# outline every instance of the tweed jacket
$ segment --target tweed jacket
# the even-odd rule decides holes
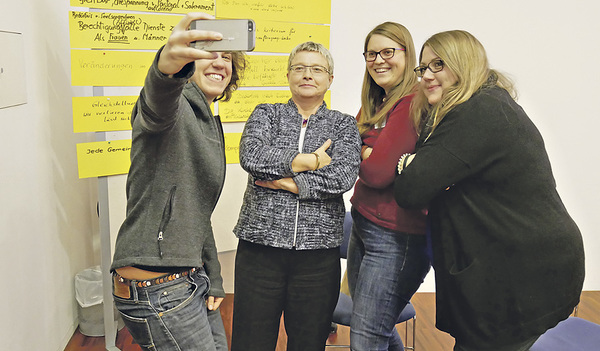
[[[240,143],[240,164],[249,174],[247,187],[238,222],[234,230],[237,238],[255,243],[281,248],[302,250],[323,249],[338,247],[342,241],[345,210],[342,194],[351,189],[357,178],[360,162],[361,140],[353,116],[329,109],[324,102],[315,114],[310,117],[305,134],[302,153],[312,153],[328,139],[333,141],[327,152],[332,159],[330,164],[318,170],[296,173],[292,171],[291,163],[299,152],[302,118],[295,103],[291,99],[285,104],[262,104],[257,106],[246,124]],[[299,194],[260,187],[254,184],[255,180],[275,180],[291,176],[299,188]]]

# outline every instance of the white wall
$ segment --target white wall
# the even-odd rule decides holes
[[[71,96],[91,95],[89,90],[70,87],[69,34],[67,24],[68,1],[24,0],[17,2],[2,1],[0,14],[0,30],[24,32],[28,104],[0,110],[0,197],[0,263],[5,272],[4,288],[0,290],[5,307],[0,318],[0,350],[63,350],[77,323],[77,307],[74,297],[73,278],[76,273],[99,262],[98,231],[95,210],[97,195],[96,180],[78,180],[75,143],[93,141],[94,135],[72,133]],[[360,88],[364,67],[361,54],[364,37],[372,27],[386,20],[399,21],[412,31],[417,48],[430,35],[438,31],[457,28],[469,30],[486,45],[493,66],[508,73],[515,79],[521,96],[519,101],[540,129],[546,141],[561,196],[582,231],[586,247],[587,269],[585,290],[600,290],[600,239],[595,231],[600,225],[599,185],[597,181],[599,173],[594,131],[600,127],[600,109],[595,101],[600,94],[600,74],[595,65],[600,59],[600,50],[596,44],[600,28],[596,16],[600,11],[600,5],[592,0],[553,3],[539,0],[522,1],[510,0],[494,3],[479,0],[433,1],[428,2],[376,0],[368,2],[353,0],[332,0],[331,50],[336,60],[336,70],[332,93],[333,108],[353,114],[359,109]],[[216,233],[230,249],[233,227],[246,178],[236,165],[230,165],[223,202],[214,217]],[[433,291],[433,282],[430,276],[421,291]],[[122,188],[123,177],[114,179],[115,188]],[[227,131],[241,131],[240,125],[231,125]],[[118,213],[110,224],[117,228]],[[111,190],[119,198],[118,190]],[[226,255],[228,264],[232,255]]]
[[[78,180],[75,150],[75,143],[90,141],[90,135],[74,135],[72,124],[71,97],[74,93],[70,81],[69,40],[67,22],[68,1],[42,0],[24,0],[20,1],[2,1],[0,8],[0,30],[22,32],[24,39],[24,56],[28,104],[0,110],[0,200],[0,265],[4,275],[0,295],[3,305],[0,321],[0,350],[63,350],[76,327],[77,311],[74,293],[74,277],[76,273],[97,263],[96,180]]]

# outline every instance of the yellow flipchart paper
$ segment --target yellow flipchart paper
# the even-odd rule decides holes
[[[181,20],[182,16],[121,13],[91,12],[78,12],[70,11],[69,16],[70,40],[71,48],[118,49],[149,49],[156,50],[166,43],[175,25]]]
[[[130,165],[130,153],[132,140],[121,140],[83,143],[77,144],[77,153],[79,174],[79,178],[86,178],[124,174],[128,173]],[[239,144],[242,133],[224,133],[226,161],[228,164],[239,163]]]
[[[145,77],[154,59],[156,52],[111,51],[95,50],[71,50],[71,81],[73,86],[143,86]]]
[[[255,20],[260,19],[294,22],[330,24],[331,20],[331,1],[315,0],[216,0],[216,13],[218,17],[233,18],[250,18]]]
[[[129,172],[130,160],[131,140],[117,140],[111,141],[84,143],[77,144],[77,153],[79,174],[79,178],[84,178],[124,174]]]
[[[285,103],[291,98],[291,94],[289,90],[239,90],[232,95],[232,99],[227,102],[219,102],[219,113],[222,122],[245,122],[258,104],[267,103]],[[330,91],[327,91],[324,99],[328,106],[330,106]]]
[[[288,101],[291,96],[290,90],[239,90],[234,93],[228,102],[219,102],[219,114],[222,122],[243,122],[247,120],[257,105],[263,103],[284,103]]]
[[[131,129],[131,113],[138,97],[136,96],[98,96],[94,97],[72,97],[73,116],[74,133],[85,132],[119,131]]]
[[[69,23],[71,48],[118,49],[149,49],[156,50],[166,43],[174,27],[180,20],[181,16],[121,13],[91,12],[80,12],[70,11],[69,16]],[[261,20],[256,22],[256,47],[254,51],[263,52],[289,53],[297,44],[307,41],[316,41],[329,48],[330,27],[326,25],[309,24]]]
[[[225,133],[224,136],[225,142],[225,146],[226,164],[232,164],[239,163],[239,145],[242,133]]]
[[[200,12],[208,13],[214,15],[215,13],[215,5],[214,0],[70,0],[70,5],[76,7],[82,7],[104,9],[138,11],[177,13]]]
[[[287,86],[287,64],[288,56],[262,55],[248,55],[248,66],[244,74],[241,84],[243,86]]]
[[[320,43],[327,48],[329,47],[330,29],[328,25],[309,24],[286,22],[281,22],[262,20],[256,20],[256,46],[255,51],[262,52],[288,53],[299,44],[308,41],[312,41]]]

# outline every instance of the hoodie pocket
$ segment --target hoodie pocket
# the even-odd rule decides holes
[[[173,204],[175,196],[176,190],[176,186],[173,186],[170,191],[169,196],[165,205],[162,216],[158,231],[157,242],[158,244],[159,254],[162,259],[163,256],[162,246],[161,244],[164,238],[164,234],[171,217]]]

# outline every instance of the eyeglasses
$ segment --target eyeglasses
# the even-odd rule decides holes
[[[381,56],[382,59],[386,60],[392,58],[394,55],[396,50],[403,51],[405,51],[405,48],[386,48],[377,52],[375,51],[367,51],[363,53],[366,62],[371,62],[375,61],[378,55]]]
[[[420,79],[421,78],[422,78],[428,68],[432,73],[436,73],[442,71],[445,65],[443,60],[439,59],[434,59],[426,65],[422,65],[418,66],[414,69],[414,71]]]
[[[327,74],[330,73],[328,69],[322,66],[318,65],[311,66],[299,65],[294,65],[289,68],[290,72],[297,74],[301,74],[309,70],[312,74],[317,75]]]

